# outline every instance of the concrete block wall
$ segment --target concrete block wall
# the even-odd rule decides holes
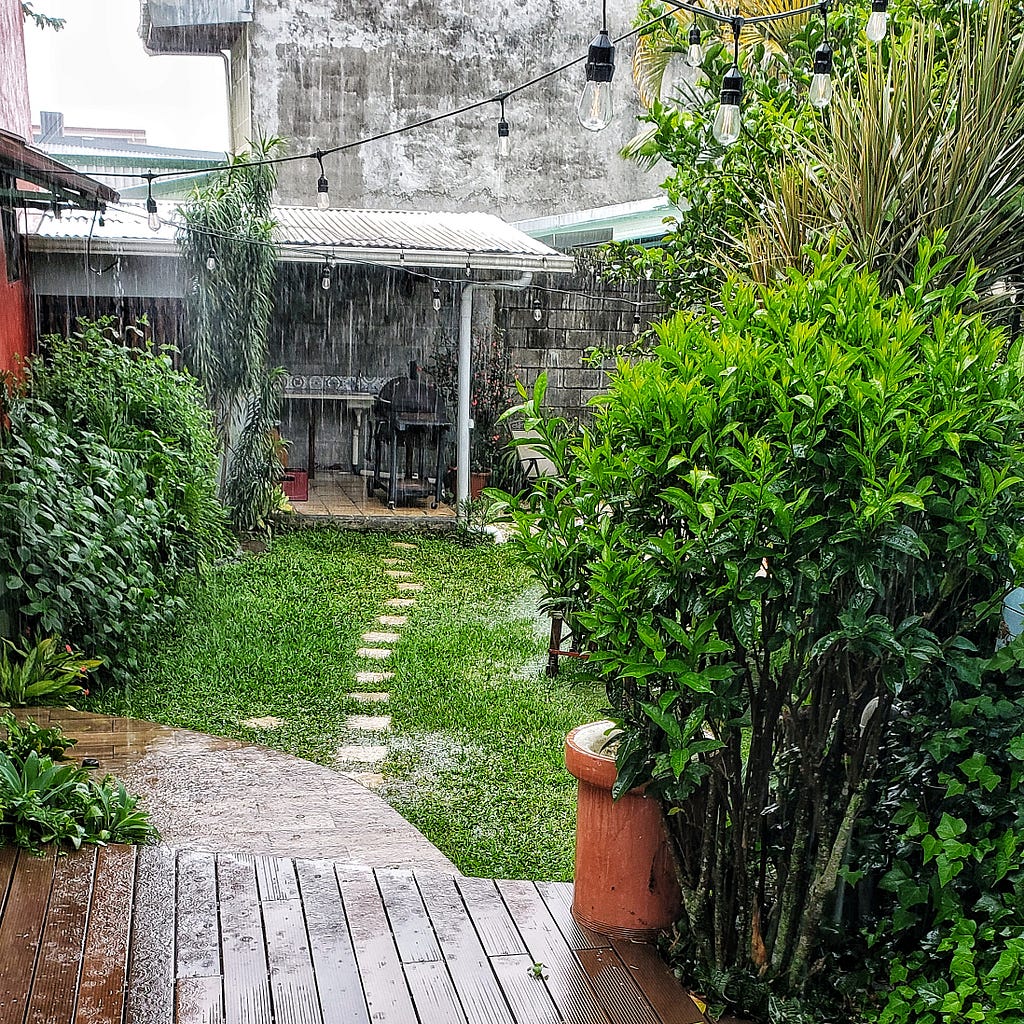
[[[609,353],[634,342],[634,314],[640,309],[642,332],[666,313],[649,285],[638,291],[636,285],[602,284],[587,273],[571,277],[537,276],[537,292],[503,293],[495,318],[495,328],[506,333],[512,348],[512,360],[516,376],[530,389],[543,370],[548,380],[545,404],[550,412],[572,419],[587,418],[587,403],[606,389],[608,370],[614,366],[614,357],[605,358],[597,367],[586,357],[593,347]],[[534,319],[533,302],[535,293],[543,307],[540,324]]]

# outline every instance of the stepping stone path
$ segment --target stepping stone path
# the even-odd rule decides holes
[[[362,769],[348,772],[349,776],[371,789],[379,789],[384,782],[383,774],[370,768],[380,764],[387,757],[388,748],[379,741],[390,729],[392,716],[383,714],[352,714],[345,719],[352,740],[363,738],[377,741],[365,743],[354,742],[338,747],[336,761],[340,769],[358,766]],[[425,585],[415,581],[415,572],[400,567],[407,564],[401,553],[418,549],[415,544],[394,540],[391,545],[397,555],[384,558],[385,573],[401,596],[389,598],[385,603],[389,609],[405,610],[416,606],[416,598],[410,593],[422,591]],[[376,619],[381,627],[392,627],[387,631],[369,630],[360,637],[365,645],[356,651],[357,658],[380,662],[388,659],[392,652],[391,646],[400,640],[401,634],[392,630],[407,626],[408,618],[406,614],[383,614]],[[388,703],[391,695],[383,688],[375,690],[350,691],[348,695],[354,702],[366,706],[367,710]],[[366,669],[355,672],[355,683],[361,686],[382,686],[395,676],[393,672]]]
[[[284,720],[278,717],[269,716],[264,717],[250,718],[239,722],[243,727],[251,729],[275,729],[279,728],[284,724]]]

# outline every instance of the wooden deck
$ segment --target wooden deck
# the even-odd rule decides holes
[[[174,851],[167,848],[106,847],[55,858],[0,849],[0,1024],[237,1024],[695,1024],[705,1019],[650,946],[618,942],[580,929],[570,917],[571,885],[482,879],[354,868],[333,862]],[[532,964],[543,963],[543,978],[532,975]]]

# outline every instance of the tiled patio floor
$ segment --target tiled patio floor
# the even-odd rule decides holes
[[[443,528],[455,522],[455,509],[443,503],[431,510],[429,499],[415,499],[392,510],[388,509],[384,493],[378,490],[373,497],[367,495],[365,477],[333,471],[320,471],[316,479],[309,481],[308,501],[291,501],[292,507],[297,515],[306,518],[330,520],[345,525],[379,526],[384,523],[399,525],[403,528],[430,527]]]

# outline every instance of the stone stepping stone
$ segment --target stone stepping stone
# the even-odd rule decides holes
[[[417,550],[417,545],[405,542],[397,541],[391,541],[391,547],[402,550]]]
[[[368,789],[375,791],[379,790],[384,784],[384,777],[382,773],[376,772],[355,772],[353,773],[346,773],[346,776],[356,781]]]
[[[387,557],[382,559],[383,563],[388,566],[392,566],[405,564],[406,560],[404,558],[396,557]]]
[[[363,647],[356,650],[357,657],[379,660],[384,660],[391,656],[392,651],[388,649]]]
[[[393,579],[414,578],[416,573],[406,570],[385,569],[385,575]]]
[[[356,682],[362,685],[383,683],[395,677],[393,672],[360,671],[355,674],[355,678]]]
[[[391,724],[391,715],[385,715],[376,716],[366,715],[351,715],[346,717],[346,724],[348,728],[356,730],[362,730],[374,732],[382,732],[388,730]]]
[[[400,608],[409,608],[415,606],[416,602],[415,598],[390,598],[384,604],[389,607]]]
[[[284,724],[284,720],[278,717],[272,716],[266,716],[246,719],[240,722],[241,726],[251,729],[275,729],[279,728]]]
[[[420,583],[404,581],[398,581],[395,585],[398,590],[403,591],[418,592],[424,590],[424,584]]]
[[[382,615],[377,618],[378,623],[385,626],[398,627],[405,626],[408,620],[407,616],[401,615]]]
[[[347,695],[352,699],[360,703],[369,705],[387,703],[390,698],[388,692],[351,692]]]
[[[388,754],[388,747],[381,745],[347,745],[338,748],[336,754],[337,761],[342,763],[375,764],[382,762]]]
[[[372,644],[388,644],[397,643],[401,638],[400,633],[371,631],[362,634],[361,638],[365,643]]]

